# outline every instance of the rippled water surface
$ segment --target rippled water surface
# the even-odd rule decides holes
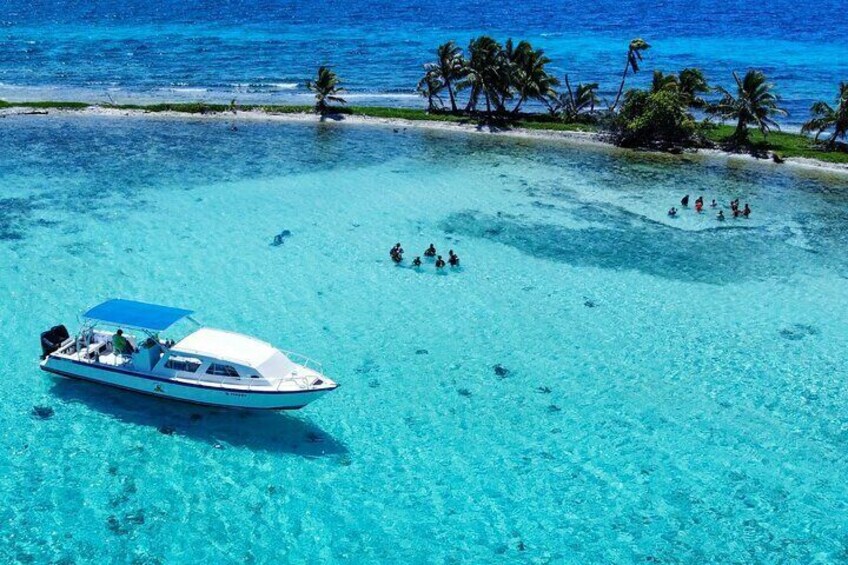
[[[593,2],[563,2],[556,0],[498,3],[463,0],[433,3],[422,0],[375,0],[307,2],[272,0],[221,0],[216,2],[145,0],[62,2],[51,0],[5,0],[0,7],[0,98],[19,100],[76,98],[91,101],[203,100],[229,102],[234,96],[241,102],[308,102],[303,85],[319,64],[333,64],[348,85],[350,102],[423,105],[414,88],[437,45],[452,38],[464,46],[474,36],[488,32],[504,42],[507,37],[524,38],[545,49],[553,60],[552,69],[559,76],[567,72],[573,82],[599,82],[604,99],[613,99],[625,61],[626,46],[633,37],[644,37],[653,47],[633,85],[648,84],[653,68],[674,72],[689,65],[703,68],[711,83],[731,86],[731,70],[762,69],[777,85],[791,114],[784,122],[794,126],[806,120],[811,102],[836,98],[838,81],[848,79],[848,11],[843,0],[773,0],[763,3],[733,0],[651,2],[644,0],[604,0]]]
[[[446,133],[329,124],[323,126],[211,121],[20,116],[3,119],[0,140],[0,370],[6,390],[0,405],[0,560],[27,562],[272,562],[289,561],[417,562],[840,561],[848,559],[845,453],[848,437],[845,353],[848,342],[848,181],[767,164],[645,155]],[[244,414],[172,404],[46,376],[38,368],[38,333],[60,321],[74,327],[78,312],[112,295],[190,307],[204,324],[245,332],[322,360],[341,387],[305,410],[294,414]],[[719,221],[688,209],[672,220],[664,212],[686,192],[723,203],[738,197],[754,209],[751,219]],[[400,240],[410,257],[432,242],[444,253],[451,247],[462,257],[462,269],[437,273],[430,262],[419,271],[391,264],[387,251]],[[291,233],[280,246],[270,244],[284,229]]]

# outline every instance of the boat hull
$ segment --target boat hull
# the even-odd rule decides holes
[[[59,376],[84,380],[145,394],[195,404],[227,408],[258,410],[294,410],[302,408],[336,387],[304,391],[241,391],[199,384],[184,383],[119,368],[105,367],[83,362],[49,356],[41,363],[42,370]]]

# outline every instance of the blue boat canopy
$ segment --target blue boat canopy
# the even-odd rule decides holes
[[[130,328],[155,331],[163,331],[180,320],[192,314],[194,311],[122,299],[111,299],[92,308],[84,314],[84,318],[91,320]]]

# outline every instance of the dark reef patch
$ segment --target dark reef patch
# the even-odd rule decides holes
[[[780,330],[780,336],[791,341],[797,341],[805,339],[805,338],[815,336],[819,334],[819,330],[813,326],[805,324],[794,324],[791,326]]]
[[[35,405],[31,411],[31,415],[35,418],[41,420],[47,420],[53,417],[55,412],[53,408],[48,406],[42,405]]]
[[[449,215],[441,224],[445,232],[491,240],[511,247],[537,258],[562,262],[578,267],[590,267],[619,271],[635,270],[645,274],[678,281],[723,285],[745,280],[762,280],[773,277],[785,278],[793,274],[798,265],[804,265],[809,252],[785,243],[786,235],[776,234],[760,228],[721,229],[698,231],[681,230],[615,208],[592,211],[591,215],[602,224],[577,228],[545,223],[527,223],[506,214],[490,215],[473,210]]]

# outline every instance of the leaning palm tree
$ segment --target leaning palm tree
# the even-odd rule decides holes
[[[457,85],[457,89],[470,89],[468,104],[465,111],[472,111],[476,110],[480,97],[483,96],[486,106],[486,113],[491,116],[493,107],[497,110],[502,110],[504,100],[510,96],[509,87],[510,65],[500,44],[489,36],[481,36],[470,41],[468,52],[469,55],[465,69],[465,76]]]
[[[447,85],[440,79],[438,74],[431,68],[419,82],[417,86],[417,90],[423,97],[427,98],[428,104],[428,112],[432,112],[444,107],[444,103],[441,97],[440,93]]]
[[[341,81],[334,71],[329,67],[323,65],[319,67],[315,81],[307,81],[306,85],[309,90],[315,94],[316,103],[314,110],[324,116],[330,109],[328,102],[335,102],[345,104],[346,100],[337,95],[345,90],[340,86]]]
[[[760,71],[750,69],[742,80],[737,73],[732,72],[737,86],[735,95],[722,87],[715,88],[722,95],[722,99],[710,109],[710,113],[717,115],[722,120],[732,119],[737,121],[737,125],[733,135],[733,141],[737,144],[742,145],[748,142],[748,125],[755,125],[765,137],[772,128],[779,130],[779,125],[773,118],[779,115],[787,115],[786,111],[778,105],[779,100],[777,95],[773,92],[773,85],[767,82],[767,77]]]
[[[639,64],[643,58],[642,53],[650,48],[650,45],[641,38],[636,38],[630,42],[627,55],[627,60],[622,77],[619,89],[614,102],[609,111],[614,111],[618,104],[622,95],[628,71],[635,73],[639,71]]]
[[[527,41],[521,41],[515,51],[514,56],[510,57],[508,48],[507,55],[513,63],[511,78],[511,83],[519,95],[519,99],[512,113],[517,113],[524,102],[530,98],[544,102],[549,99],[556,96],[553,87],[558,85],[559,81],[553,76],[547,73],[545,66],[551,62],[541,49],[535,50]]]
[[[452,40],[440,45],[437,49],[437,61],[424,66],[430,74],[431,71],[444,85],[448,92],[452,112],[458,111],[454,90],[454,85],[463,78],[465,71],[465,62],[463,57],[461,48],[457,46],[455,42]]]
[[[826,144],[829,149],[833,149],[838,138],[846,139],[848,135],[848,82],[841,82],[839,86],[839,94],[837,98],[835,109],[825,102],[821,101],[814,103],[811,108],[812,118],[802,126],[802,133],[810,133],[816,131],[815,138],[817,143],[821,134],[832,128],[833,132]]]
[[[592,114],[600,100],[597,94],[599,83],[579,84],[572,90],[567,74],[565,75],[565,83],[567,92],[559,96],[555,108],[561,115],[564,122],[573,122],[577,121],[588,114]]]

